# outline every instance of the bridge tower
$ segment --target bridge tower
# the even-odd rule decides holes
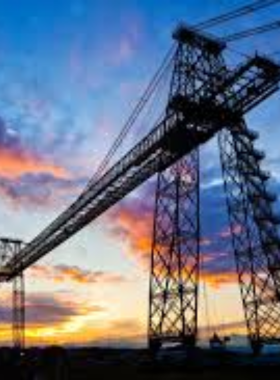
[[[199,148],[196,148],[189,154],[178,161],[169,168],[158,174],[157,182],[151,262],[149,327],[149,344],[151,349],[158,349],[163,343],[176,342],[191,346],[195,345],[197,333],[199,269],[200,214],[199,203]],[[207,96],[214,87],[214,80],[223,67],[223,63],[221,53],[225,45],[187,29],[180,27],[172,34],[177,44],[174,62],[169,98],[166,113],[181,112],[179,104],[181,99],[189,99],[191,103],[196,101],[202,96]]]
[[[21,240],[17,240],[8,238],[0,238],[0,276],[9,277],[9,267],[5,264],[13,262],[13,268],[17,268],[18,274],[12,280],[13,295],[12,300],[12,329],[13,341],[14,347],[20,350],[23,350],[25,346],[25,298],[24,275],[23,271],[20,268],[20,262],[18,262],[17,257],[18,254],[23,247],[23,243]]]
[[[277,229],[280,219],[272,212],[272,204],[275,200],[275,195],[268,192],[266,183],[270,175],[259,167],[264,155],[254,148],[255,133],[247,128],[240,104],[233,118],[220,112],[219,117],[224,119],[226,127],[219,132],[218,138],[230,226],[232,234],[232,242],[248,333],[252,348],[257,353],[261,350],[262,344],[280,343],[280,241]],[[198,147],[190,153],[171,166],[158,174],[157,183],[151,261],[149,327],[149,345],[152,350],[156,350],[166,343],[178,343],[192,348],[196,343],[197,335],[200,247],[199,173],[200,169]],[[207,108],[207,101],[216,91],[217,99],[224,99],[227,109],[231,110],[231,99],[238,98],[237,91],[245,92],[244,105],[254,93],[254,86],[247,92],[241,87],[228,91],[224,90],[222,83],[230,83],[230,70],[226,67],[223,55],[224,44],[189,28],[180,25],[173,35],[177,45],[174,62],[169,101],[165,113],[176,112],[179,120],[183,106],[186,119],[192,110],[187,108],[188,104],[207,100],[196,115],[198,126],[193,124],[193,128],[203,125],[205,113],[211,114]],[[267,81],[274,76],[276,86],[279,79],[279,69],[269,61],[261,61],[260,67],[267,64]],[[214,129],[216,121],[213,116],[212,125]],[[177,150],[184,141],[178,141]]]

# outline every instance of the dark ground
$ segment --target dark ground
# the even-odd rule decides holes
[[[144,350],[100,349],[96,348],[72,349],[67,350],[57,347],[53,347],[42,350],[38,349],[28,349],[22,357],[16,352],[9,349],[0,349],[0,379],[6,380],[81,380],[92,379],[103,380],[107,379],[138,380],[150,379],[173,380],[187,379],[192,380],[215,379],[234,380],[263,378],[263,380],[278,379],[280,372],[280,355],[266,355],[256,359],[249,355],[215,352],[198,349],[194,352],[186,354],[182,352],[164,353],[158,356],[156,361]]]

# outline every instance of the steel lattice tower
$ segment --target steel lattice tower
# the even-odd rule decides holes
[[[25,343],[25,296],[24,279],[24,275],[22,270],[20,270],[20,263],[17,259],[17,256],[23,246],[23,241],[6,238],[0,238],[0,257],[1,267],[3,268],[8,261],[13,260],[15,264],[18,267],[19,273],[13,280],[12,285],[13,289],[12,306],[12,331],[14,347],[20,350],[24,349]],[[0,277],[2,275],[6,276],[6,273],[0,273]]]
[[[199,149],[197,148],[169,168],[159,173],[157,183],[151,265],[149,329],[149,344],[152,349],[157,347],[166,342],[178,342],[193,346],[196,340],[197,330],[198,304],[199,261],[200,222],[199,199]],[[178,43],[175,57],[167,113],[177,111],[180,119],[180,100],[188,98],[195,103],[201,96],[206,97],[212,92],[217,72],[221,67],[221,54],[222,46],[198,35],[189,34],[179,29],[173,34]],[[197,126],[193,125],[194,131]]]
[[[234,113],[230,116],[221,109],[217,119],[207,105],[214,99],[216,104],[223,101],[229,111],[232,107],[237,92],[245,93],[245,104],[254,94],[254,70],[247,75],[248,83],[252,80],[250,92],[240,84],[230,87],[234,80],[226,66],[222,53],[223,47],[214,43],[212,39],[194,32],[189,29],[178,28],[174,35],[177,44],[167,113],[176,111],[179,119],[182,112],[188,117],[188,102],[197,102],[202,99],[205,107],[205,117],[203,107],[195,114],[197,123],[193,123],[194,130],[212,117],[212,126],[222,120],[227,127],[222,129],[218,136],[219,145],[232,237],[232,241],[248,333],[253,350],[258,353],[263,343],[279,342],[280,334],[280,301],[279,296],[280,282],[280,242],[276,226],[280,221],[272,212],[272,203],[276,196],[268,192],[266,185],[269,174],[261,170],[260,164],[263,154],[255,149],[253,142],[258,136],[248,129],[243,118],[242,105],[235,106]],[[162,344],[170,342],[180,343],[186,346],[195,346],[197,334],[200,234],[199,199],[199,153],[197,148],[169,168],[159,173],[157,181],[151,265],[149,327],[149,344],[151,349],[158,349]],[[247,69],[245,65],[239,69],[240,76]],[[273,67],[269,68],[272,76],[276,74]],[[263,68],[262,64],[254,69]]]

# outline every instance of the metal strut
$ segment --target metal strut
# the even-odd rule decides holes
[[[9,270],[5,265],[12,260],[17,263],[17,267],[18,275],[13,278],[12,283],[12,293],[13,291],[12,300],[12,331],[13,341],[14,347],[21,351],[25,346],[25,298],[24,275],[23,271],[20,268],[20,262],[17,260],[18,254],[23,247],[23,242],[20,240],[11,239],[7,238],[0,238],[0,276],[8,276],[7,270]]]

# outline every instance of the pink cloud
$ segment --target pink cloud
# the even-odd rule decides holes
[[[30,268],[30,275],[36,278],[43,278],[46,280],[52,281],[56,283],[71,282],[79,284],[106,283],[122,283],[127,281],[125,277],[119,274],[115,273],[100,271],[92,271],[81,268],[77,266],[63,265],[58,265],[54,266],[48,265],[41,265],[37,264]]]
[[[218,236],[225,239],[227,238],[231,238],[232,234],[231,228],[230,227],[226,227],[225,229],[218,234]],[[242,227],[241,225],[237,225],[233,227],[233,233],[236,234],[240,234],[242,231]]]

